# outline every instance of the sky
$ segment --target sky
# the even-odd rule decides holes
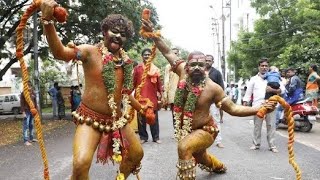
[[[190,51],[198,50],[206,54],[214,54],[214,41],[211,28],[211,17],[219,18],[216,11],[209,7],[209,5],[213,5],[214,0],[149,0],[156,8],[159,17],[160,23],[163,27],[161,31],[162,35],[169,40],[175,45]]]

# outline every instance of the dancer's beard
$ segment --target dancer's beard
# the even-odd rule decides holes
[[[191,82],[196,85],[198,85],[205,77],[205,76],[204,72],[201,72],[200,70],[196,70],[194,71],[190,74]]]

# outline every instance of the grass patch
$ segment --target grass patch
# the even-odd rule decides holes
[[[1,120],[0,123],[1,128],[2,126],[0,133],[0,147],[3,146],[15,143],[23,140],[22,129],[23,127],[21,118],[16,120]],[[69,122],[70,124],[70,120],[52,120],[48,121],[44,121],[44,123],[42,125],[43,129],[42,127],[43,134],[44,133],[48,132],[54,129],[65,125]],[[36,132],[35,131],[34,137],[37,138]]]
[[[52,107],[44,107],[46,108],[42,108],[42,113],[52,113],[53,112]],[[65,111],[66,112],[70,112],[71,109],[70,108],[66,108]]]

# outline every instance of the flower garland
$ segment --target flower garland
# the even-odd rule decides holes
[[[179,141],[192,132],[192,125],[193,115],[196,105],[198,98],[201,94],[205,86],[206,78],[201,81],[199,85],[195,86],[191,83],[191,81],[189,77],[187,77],[186,80],[181,80],[178,84],[178,86],[175,94],[174,105],[174,110],[175,126],[174,124],[175,132],[175,137],[177,141]],[[185,100],[184,101],[186,95],[187,99]]]
[[[102,54],[102,60],[103,66],[102,75],[107,92],[109,93],[108,98],[108,104],[112,110],[112,116],[114,120],[113,126],[111,127],[112,131],[113,151],[112,160],[119,164],[122,162],[123,157],[122,153],[125,150],[121,148],[124,146],[122,141],[120,129],[128,122],[128,118],[129,106],[130,102],[129,99],[129,95],[133,88],[133,78],[132,74],[133,68],[133,62],[127,55],[125,51],[121,47],[120,52],[120,57],[115,56],[105,47],[103,43],[101,43],[97,46],[101,47],[99,49]],[[115,73],[115,69],[122,66],[123,67],[124,73],[124,80],[122,90],[123,99],[122,97],[123,112],[121,117],[116,121],[117,115],[117,107],[116,103],[114,99],[114,94],[116,87]],[[124,179],[124,174],[120,172],[120,168],[118,171],[117,180],[121,180]]]

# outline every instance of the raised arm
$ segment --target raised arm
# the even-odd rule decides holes
[[[174,67],[176,66],[176,62],[181,59],[167,46],[167,45],[164,41],[162,37],[154,37],[152,39],[157,47],[164,57],[165,57],[172,67]],[[143,27],[145,31],[149,32],[153,32],[153,25],[151,21],[142,19],[142,27]],[[183,70],[183,66],[180,66],[176,69],[176,73],[180,76]]]
[[[46,36],[50,49],[52,53],[55,58],[60,60],[69,61],[73,59],[79,59],[80,56],[82,61],[83,60],[88,56],[88,50],[87,52],[85,46],[80,46],[77,48],[69,47],[65,47],[58,36],[55,28],[54,25],[55,24],[53,15],[54,9],[54,8],[58,6],[58,4],[53,0],[42,0],[41,8],[42,16],[42,21],[44,29],[44,32]],[[81,52],[81,55],[78,53]]]
[[[224,111],[230,114],[230,115],[244,117],[242,116],[247,116],[254,115],[258,112],[259,108],[260,107],[251,107],[239,105],[235,104],[229,97],[230,96],[225,95],[224,91],[223,90],[218,84],[214,83],[210,83],[210,88],[214,90],[211,91],[214,91],[213,98],[213,100],[217,107],[219,107]]]

